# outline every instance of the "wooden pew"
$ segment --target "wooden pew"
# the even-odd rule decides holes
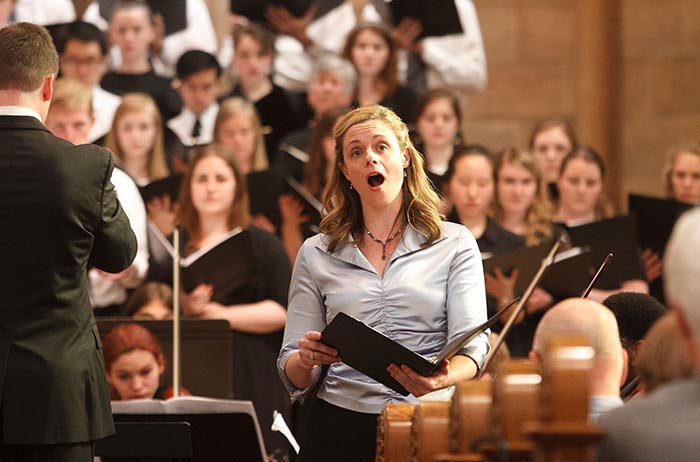
[[[448,444],[450,402],[445,401],[439,402],[430,402],[428,401],[417,404],[413,418],[410,443],[411,449],[410,462],[433,462],[437,454],[447,452]]]
[[[570,338],[557,338],[552,341],[544,355],[542,369],[544,383],[540,399],[540,420],[525,426],[524,431],[534,442],[534,460],[541,462],[583,462],[595,460],[595,446],[604,433],[600,427],[588,423],[588,389],[589,373],[593,360],[594,352],[584,339]]]
[[[408,461],[411,449],[410,445],[412,421],[415,409],[413,404],[388,404],[382,411],[378,419],[377,444],[377,449],[376,462],[403,462]]]

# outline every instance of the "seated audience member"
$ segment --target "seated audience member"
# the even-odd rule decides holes
[[[612,211],[605,197],[603,186],[605,174],[605,166],[601,157],[590,147],[578,147],[563,159],[557,184],[559,192],[559,199],[555,219],[567,226],[578,226],[611,217]],[[637,258],[626,259],[618,259],[614,264],[623,269],[614,273],[610,272],[603,272],[596,283],[596,288],[592,289],[588,297],[600,302],[614,293],[622,291],[631,292],[648,293],[648,286],[640,253]]]
[[[312,130],[309,145],[309,161],[303,165],[302,185],[317,199],[323,203],[323,195],[325,187],[331,177],[336,165],[335,141],[333,135],[333,130],[336,122],[349,111],[345,106],[326,110]],[[285,194],[278,199],[281,218],[280,235],[291,264],[293,266],[300,248],[305,238],[311,237],[317,231],[308,226],[309,217],[305,214],[303,205],[293,194]]]
[[[356,81],[356,71],[350,62],[337,56],[327,55],[316,61],[307,96],[307,101],[313,112],[314,116],[304,128],[291,132],[281,140],[276,160],[276,165],[283,169],[286,173],[298,181],[302,181],[303,166],[309,159],[308,152],[311,131],[323,113],[332,108],[346,106],[351,103]]]
[[[111,397],[114,401],[141,399],[165,399],[165,388],[160,386],[160,379],[166,369],[166,362],[162,347],[148,329],[137,324],[128,323],[119,325],[110,331],[104,338],[102,344],[106,376],[110,387]]]
[[[454,0],[454,4],[462,32],[435,36],[428,35],[421,38],[423,26],[420,19],[405,18],[398,23],[394,29],[394,37],[405,52],[402,57],[400,69],[405,81],[414,87],[418,92],[444,86],[455,88],[463,94],[482,90],[486,85],[487,77],[486,58],[476,10],[471,0]],[[446,14],[438,8],[434,8],[434,14],[441,15]]]
[[[301,127],[303,123],[301,115],[301,108],[296,108],[290,97],[284,89],[271,81],[272,63],[274,56],[274,39],[268,30],[260,25],[252,23],[237,27],[233,33],[234,46],[232,64],[236,79],[236,83],[230,96],[240,96],[253,103],[260,117],[261,124],[268,130],[265,134],[265,146],[269,163],[274,162],[279,142],[286,134]]]
[[[167,126],[175,133],[183,145],[188,146],[207,144],[212,141],[215,121],[219,108],[217,101],[219,90],[219,80],[222,70],[216,58],[209,53],[199,50],[190,50],[181,56],[176,65],[177,77],[174,83],[184,103],[184,107],[181,113],[167,122]]]
[[[644,341],[639,350],[637,367],[644,393],[648,394],[664,384],[681,379],[691,378],[694,374],[692,365],[677,322],[676,316],[672,313],[666,313],[657,320],[644,337]]]
[[[596,422],[600,415],[623,404],[619,394],[620,386],[625,376],[626,355],[621,345],[619,337],[617,323],[612,312],[604,306],[591,300],[580,298],[570,298],[556,304],[546,312],[540,321],[535,332],[530,359],[535,363],[541,363],[546,357],[547,348],[552,340],[557,337],[577,337],[585,339],[593,349],[595,353],[588,383],[589,403],[589,422]]]
[[[173,292],[170,286],[160,282],[152,281],[144,284],[133,292],[123,310],[124,315],[138,319],[151,319],[156,320],[171,319],[173,315]]]
[[[127,299],[127,290],[138,286],[144,279],[148,270],[148,251],[146,231],[146,214],[144,205],[137,187],[127,174],[115,167],[112,174],[111,180],[114,185],[117,196],[125,211],[138,241],[138,251],[133,263],[127,270],[117,274],[112,274],[93,268],[88,271],[90,299],[96,315],[108,316],[116,314]],[[59,79],[55,84],[54,96],[45,125],[56,135],[76,145],[89,143],[87,137],[93,121],[90,89],[77,81]]]
[[[412,122],[412,114],[415,97],[414,91],[399,83],[397,46],[388,27],[380,23],[364,23],[359,25],[350,32],[341,55],[354,65],[358,76],[353,106],[363,106],[375,104],[380,104],[391,109],[406,123]]]
[[[689,204],[700,204],[700,144],[695,143],[684,146],[673,151],[664,170],[666,186],[666,193],[667,197]]]
[[[627,292],[619,292],[606,298],[602,303],[613,312],[617,320],[621,343],[627,352],[628,362],[627,368],[628,372],[624,385],[626,385],[638,375],[639,352],[645,342],[644,338],[651,327],[667,310],[665,306],[649,295],[641,293]]]
[[[66,26],[56,44],[59,55],[59,61],[60,73],[63,78],[80,81],[91,90],[93,107],[94,123],[88,137],[88,142],[95,142],[106,135],[109,131],[114,114],[121,101],[120,97],[100,87],[99,82],[107,70],[107,41],[104,33],[95,26],[86,22],[76,21]]]
[[[115,6],[111,17],[108,31],[110,42],[118,48],[121,56],[121,60],[118,66],[104,75],[101,81],[101,86],[112,93],[122,96],[127,93],[139,92],[148,94],[154,99],[164,119],[169,119],[179,114],[182,108],[182,103],[178,94],[172,87],[172,79],[160,76],[154,72],[150,59],[151,51],[156,39],[153,13],[147,2],[134,0],[120,0]]]
[[[358,23],[369,22],[383,22],[383,17],[376,5],[372,2],[356,2],[351,0],[337,1],[327,1],[323,0],[315,7],[310,7],[302,17],[296,18],[283,6],[271,5],[266,9],[265,17],[270,25],[279,33],[275,41],[276,55],[274,66],[275,71],[274,82],[292,92],[305,92],[312,80],[314,65],[319,58],[327,54],[340,54],[346,42],[346,37]]]
[[[418,98],[414,110],[415,129],[414,140],[425,161],[425,167],[429,177],[437,191],[442,191],[445,173],[456,146],[462,144],[461,128],[462,124],[462,115],[458,99],[452,92],[444,88],[439,88],[430,91]]]
[[[642,399],[634,399],[623,407],[612,411],[601,417],[600,422],[606,432],[598,448],[598,461],[603,462],[650,462],[655,461],[676,462],[696,460],[700,450],[700,441],[697,437],[697,429],[700,424],[700,382],[696,376],[700,362],[700,286],[696,277],[700,272],[700,209],[694,209],[683,215],[676,224],[665,252],[663,270],[666,294],[666,299],[678,325],[678,329],[692,366],[693,378],[668,383]]]
[[[169,172],[163,147],[163,135],[160,112],[154,101],[149,95],[142,93],[134,93],[125,95],[115,114],[111,129],[105,141],[105,147],[111,150],[115,157],[115,163],[122,169],[140,186],[144,186],[153,181],[167,177]]]
[[[562,161],[567,154],[577,147],[577,138],[573,126],[566,120],[562,118],[557,117],[546,119],[535,126],[530,136],[529,144],[529,148],[536,158],[545,180],[552,200],[558,199],[558,191],[556,183],[559,176]]]

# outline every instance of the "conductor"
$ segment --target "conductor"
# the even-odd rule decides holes
[[[43,125],[51,100],[59,59],[49,34],[41,27],[26,23],[17,23],[0,30],[0,191],[0,458],[3,462],[26,461],[92,461],[93,441],[114,432],[99,337],[89,302],[86,280],[88,265],[113,273],[122,271],[130,265],[136,253],[136,241],[110,181],[113,165],[110,153],[93,145],[75,146],[52,135]]]

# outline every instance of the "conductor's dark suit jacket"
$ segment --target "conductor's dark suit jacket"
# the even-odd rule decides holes
[[[98,439],[114,432],[100,341],[89,301],[86,276],[88,266],[95,266],[109,272],[120,272],[129,266],[136,252],[136,241],[126,216],[117,200],[110,178],[113,166],[109,152],[93,145],[75,146],[52,135],[36,118],[21,116],[0,116],[0,422],[0,442],[8,444],[41,445],[74,443]]]

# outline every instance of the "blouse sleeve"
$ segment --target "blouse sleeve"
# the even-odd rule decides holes
[[[486,321],[487,315],[483,268],[477,243],[472,234],[464,227],[460,227],[457,244],[458,248],[450,268],[447,286],[447,299],[446,303],[448,323],[448,341]],[[487,330],[468,344],[460,353],[473,359],[480,370],[490,349],[488,341],[489,330]]]
[[[307,389],[297,389],[288,379],[285,372],[286,364],[292,354],[298,350],[298,343],[307,331],[321,331],[326,327],[325,307],[321,292],[312,274],[312,266],[309,261],[309,253],[318,251],[307,240],[301,249],[295,263],[290,286],[288,309],[283,342],[277,364],[279,375],[285,387],[289,392],[293,401],[299,399],[303,402],[304,396],[314,386],[320,375],[321,369],[316,367],[316,376],[312,384]]]

